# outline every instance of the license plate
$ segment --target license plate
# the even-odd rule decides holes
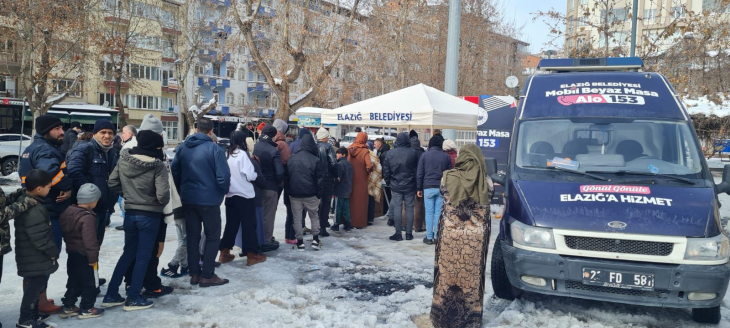
[[[622,272],[602,269],[587,268],[583,268],[582,276],[583,280],[583,284],[624,289],[642,290],[651,291],[654,289],[654,274],[646,274]]]

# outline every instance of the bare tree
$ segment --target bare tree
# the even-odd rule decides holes
[[[0,3],[0,20],[5,27],[0,39],[4,46],[10,45],[10,49],[2,56],[2,67],[18,80],[19,96],[23,94],[27,97],[31,110],[35,116],[44,114],[53,106],[67,98],[72,90],[76,91],[84,76],[84,57],[88,48],[88,35],[84,32],[89,26],[86,14],[93,3],[83,0],[48,1],[30,0],[13,0]]]
[[[357,17],[361,17],[358,11],[360,0],[354,0],[351,4],[343,5],[339,1],[335,2],[335,11],[339,16],[342,12],[349,17],[345,22],[334,18],[330,20],[316,12],[322,3],[317,0],[284,0],[282,4],[284,13],[277,18],[281,19],[274,23],[283,31],[281,35],[275,35],[276,42],[263,43],[256,39],[254,24],[261,20],[259,13],[261,2],[252,0],[241,1],[232,1],[232,9],[238,26],[246,42],[252,58],[256,63],[259,70],[265,77],[274,94],[279,100],[279,107],[276,114],[277,118],[287,119],[291,113],[315,97],[337,63],[346,47],[354,23]],[[295,100],[290,99],[291,85],[304,74],[311,78],[308,90]],[[270,58],[279,59],[271,62]]]

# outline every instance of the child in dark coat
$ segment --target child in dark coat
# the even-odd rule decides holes
[[[336,152],[338,177],[334,189],[334,195],[337,199],[336,207],[335,222],[334,226],[330,229],[333,231],[339,231],[339,226],[343,220],[344,222],[344,229],[347,233],[351,231],[349,199],[352,193],[353,179],[353,170],[352,166],[347,159],[348,153],[347,148],[341,147]]]
[[[65,319],[76,315],[80,319],[95,318],[103,315],[104,310],[93,307],[98,293],[98,277],[96,270],[98,263],[100,245],[97,240],[96,227],[96,217],[93,210],[96,206],[101,195],[101,191],[94,184],[86,183],[81,186],[77,194],[78,205],[71,205],[61,215],[60,222],[68,255],[67,266],[68,279],[66,284],[67,290],[63,299],[63,308],[59,316]],[[80,307],[75,306],[79,297],[81,298]]]
[[[56,258],[59,252],[53,237],[49,214],[42,200],[49,192],[52,186],[53,176],[46,171],[35,169],[29,172],[25,179],[26,193],[19,198],[18,202],[26,202],[28,197],[34,199],[37,203],[15,220],[16,256],[18,275],[24,278],[24,289],[20,312],[20,316],[16,327],[23,328],[45,328],[50,326],[44,323],[50,315],[38,313],[39,296],[46,290],[48,277],[58,269]]]

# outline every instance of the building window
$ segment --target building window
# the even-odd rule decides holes
[[[655,21],[656,17],[657,9],[645,9],[644,12],[643,19],[645,24],[653,23]]]
[[[116,100],[115,96],[110,94],[111,93],[100,93],[99,96],[99,105],[104,106],[104,104],[108,104],[106,106],[110,108],[114,108],[117,107],[116,104]]]
[[[273,95],[271,98],[271,107],[274,108],[278,108],[279,104],[279,101],[276,95]]]
[[[213,63],[213,71],[212,75],[215,76],[220,76],[221,72],[221,64],[219,63]]]
[[[231,67],[227,67],[229,68],[226,68],[226,76],[230,79],[235,79],[235,68]]]
[[[239,68],[239,80],[243,81],[243,79],[244,81],[246,76],[245,72],[245,69],[241,68],[240,70]]]
[[[178,122],[176,121],[162,121],[163,127],[163,128],[166,132],[168,141],[169,140],[178,140],[178,129],[179,131]]]
[[[239,104],[240,106],[244,106],[245,104],[245,95],[241,93],[240,95],[239,93]]]
[[[198,75],[203,75],[205,74],[205,70],[204,66],[195,64],[195,74]]]
[[[580,0],[580,5],[588,5],[588,0]]]
[[[54,87],[53,94],[60,94],[67,91],[69,97],[82,97],[82,92],[81,83],[79,82],[74,85],[74,80],[54,80]]]
[[[254,74],[255,74],[253,70],[249,70],[248,76],[248,80],[250,81],[254,81]]]
[[[235,104],[235,98],[233,93],[228,93],[226,94],[225,103],[227,104],[231,104],[231,105]]]
[[[217,91],[213,91],[213,100],[214,98],[216,103],[220,103],[220,101],[219,92]]]
[[[676,6],[671,8],[671,13],[673,18],[676,19],[682,19],[686,17],[686,13],[684,7],[682,6]]]
[[[162,104],[161,97],[148,96],[136,95],[126,95],[125,98],[126,107],[141,109],[158,110],[160,109]],[[167,108],[164,109],[167,110]]]

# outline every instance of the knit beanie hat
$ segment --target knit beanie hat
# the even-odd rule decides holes
[[[323,127],[322,127],[317,131],[316,136],[317,140],[320,140],[325,138],[329,138],[330,134],[329,134],[328,130]]]
[[[36,130],[39,135],[44,135],[54,128],[58,126],[62,126],[63,124],[61,120],[58,117],[50,115],[41,115],[36,118]]]
[[[81,186],[77,194],[77,204],[89,204],[99,200],[102,194],[99,188],[95,185],[91,183],[86,183]]]
[[[418,135],[416,131],[414,130],[410,130],[409,136],[410,138],[414,137],[418,138]]]
[[[437,134],[430,138],[428,146],[430,148],[435,146],[441,148],[442,148],[444,140],[444,139],[441,135]]]
[[[162,149],[164,146],[163,137],[159,134],[158,134],[151,130],[144,130],[140,131],[136,137],[137,142],[137,146],[130,150],[130,154],[136,154],[150,156],[150,157],[162,159],[163,155]]]
[[[149,130],[154,132],[158,134],[162,134],[163,130],[163,126],[160,120],[155,116],[151,114],[147,114],[144,116],[139,130]]]
[[[457,147],[454,141],[449,139],[445,139],[443,143],[442,148],[444,151],[455,150],[457,149]]]
[[[81,126],[80,122],[76,121],[73,121],[71,124],[71,128],[81,128]]]
[[[266,125],[263,129],[261,134],[265,137],[269,137],[268,138],[273,140],[274,136],[275,137],[277,133],[276,127],[275,129],[272,125]]]
[[[110,120],[104,119],[100,119],[95,122],[93,130],[93,134],[95,134],[102,130],[107,129],[111,130],[113,132],[115,129],[113,124]]]
[[[284,134],[287,132],[288,128],[288,124],[282,120],[280,119],[276,119],[273,123],[273,125],[277,130],[278,131]]]

